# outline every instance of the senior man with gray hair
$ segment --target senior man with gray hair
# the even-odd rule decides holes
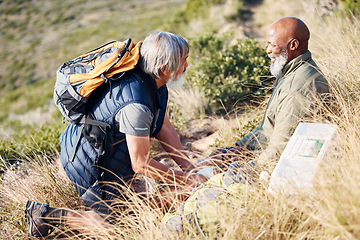
[[[177,35],[166,32],[157,32],[147,37],[143,42],[140,48],[140,58],[136,68],[125,73],[119,81],[113,81],[111,86],[106,85],[97,94],[91,110],[97,120],[102,121],[108,121],[115,129],[113,135],[115,144],[110,160],[103,166],[106,170],[101,180],[97,179],[93,163],[96,156],[96,151],[82,135],[80,138],[79,145],[75,144],[79,135],[78,126],[70,124],[64,131],[60,137],[61,149],[61,161],[67,175],[73,183],[85,204],[93,210],[89,211],[76,211],[51,207],[46,204],[28,201],[25,212],[27,221],[29,225],[29,237],[44,237],[58,224],[64,224],[71,228],[78,229],[79,226],[88,226],[91,222],[97,225],[101,224],[106,226],[114,213],[114,204],[118,198],[122,198],[124,194],[122,186],[128,186],[132,181],[135,174],[139,173],[156,180],[168,181],[190,189],[195,186],[205,181],[204,177],[193,172],[194,166],[189,160],[185,153],[178,136],[168,117],[166,109],[167,101],[167,89],[166,84],[183,84],[183,74],[188,66],[187,59],[189,51],[189,46],[185,39]],[[172,169],[149,157],[149,151],[153,137],[159,140],[163,147],[179,166],[181,170]],[[75,151],[73,159],[71,153]]]

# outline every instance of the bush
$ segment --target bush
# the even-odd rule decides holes
[[[248,97],[263,97],[270,82],[269,73],[269,69],[270,61],[267,56],[264,48],[260,47],[259,43],[253,39],[244,39],[238,40],[236,44],[230,45],[228,39],[232,39],[225,35],[221,37],[217,37],[213,35],[209,35],[199,38],[190,40],[191,58],[189,61],[192,66],[189,70],[188,79],[191,85],[198,88],[202,92],[210,99],[210,104],[213,110],[218,109],[222,103],[227,111],[239,100],[244,101],[251,99]]]
[[[0,142],[0,156],[6,161],[10,162],[14,162],[28,157],[32,157],[45,154],[48,155],[52,155],[56,153],[60,150],[60,146],[59,139],[61,133],[65,126],[60,122],[54,123],[49,123],[44,125],[38,129],[33,129],[28,133],[24,133],[14,137],[14,139],[3,141]]]
[[[350,13],[357,17],[359,17],[360,15],[360,4],[359,0],[341,0],[341,2],[343,6],[345,11]]]
[[[170,23],[170,27],[171,29],[175,29],[182,26],[184,24],[189,24],[191,21],[200,17],[206,17],[208,16],[210,7],[225,2],[224,0],[188,0],[186,3],[184,8],[175,13],[173,18],[171,19]]]
[[[179,105],[170,100],[168,103],[167,107],[169,114],[169,119],[172,124],[178,133],[183,129],[187,127],[188,127],[189,122],[187,121],[186,120],[181,112]]]

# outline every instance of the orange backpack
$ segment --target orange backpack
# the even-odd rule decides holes
[[[54,99],[55,103],[66,120],[73,124],[79,124],[83,119],[86,110],[89,97],[93,91],[103,83],[107,83],[111,84],[114,75],[128,71],[135,67],[139,59],[141,42],[140,42],[135,45],[130,37],[129,39],[123,42],[115,41],[110,42],[72,60],[66,62],[61,65],[57,71],[57,78],[54,89]],[[118,77],[114,79],[120,79]]]

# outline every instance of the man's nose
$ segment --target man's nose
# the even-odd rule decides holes
[[[269,44],[266,49],[266,53],[269,54],[271,53],[271,49]]]

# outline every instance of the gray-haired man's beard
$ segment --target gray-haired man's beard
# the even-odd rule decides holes
[[[183,73],[181,74],[175,78],[172,74],[171,78],[168,81],[166,85],[171,89],[178,89],[182,87],[185,81],[185,78]]]
[[[284,67],[288,60],[288,53],[287,49],[285,49],[277,56],[275,56],[275,62],[270,64],[270,70],[271,74],[277,77],[281,75],[280,74],[282,73],[283,66]],[[269,55],[269,57],[274,57],[270,55]]]

